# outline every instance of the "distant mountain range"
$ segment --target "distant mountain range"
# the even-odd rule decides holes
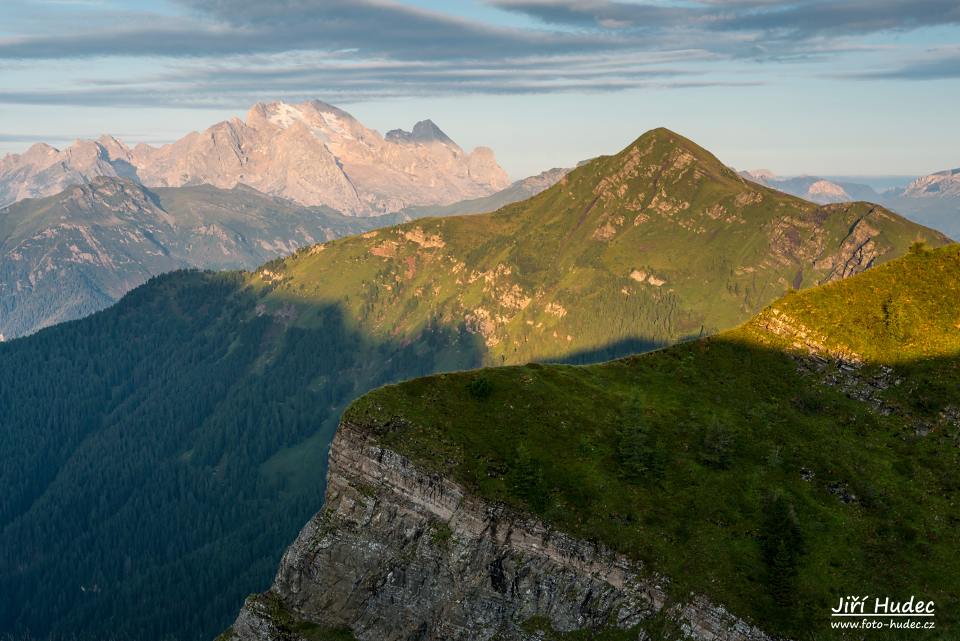
[[[323,500],[327,454],[340,414],[351,401],[374,387],[432,373],[535,361],[593,362],[644,350],[737,326],[787,291],[846,278],[907,253],[917,240],[939,247],[949,239],[874,204],[818,205],[743,179],[700,146],[673,132],[657,128],[614,155],[599,157],[571,171],[538,195],[487,214],[425,218],[304,248],[249,272],[177,272],[153,278],[98,314],[0,345],[0,635],[32,638],[208,640],[232,621],[247,594],[267,587],[283,551]],[[703,397],[716,405],[715,420],[769,411],[769,428],[789,432],[779,412],[784,403],[747,387],[739,391],[751,404],[734,408],[721,405],[731,390],[711,383]],[[173,192],[153,203],[131,183],[113,183],[101,197],[122,221],[129,199],[161,234]],[[609,451],[576,423],[556,422],[557,440],[569,453]],[[657,357],[686,384],[701,385],[694,347]],[[471,457],[471,468],[496,485],[502,472],[493,458]],[[729,370],[770,384],[753,368],[761,361],[743,357],[728,364]],[[597,417],[616,407],[604,382],[596,378]],[[215,255],[224,239],[192,232],[188,239]],[[770,448],[751,461],[790,460],[791,451]],[[622,525],[625,512],[611,506],[590,513]],[[389,585],[377,581],[360,592],[389,597]],[[577,497],[600,487],[616,488],[605,480],[583,482]],[[444,400],[425,389],[415,402],[430,407]],[[95,252],[62,245],[70,261]],[[718,528],[734,517],[713,512],[705,516]],[[151,242],[117,234],[117,247]],[[483,564],[498,586],[501,566]],[[303,638],[323,638],[322,631],[304,627]],[[677,396],[672,407],[689,408],[689,396]],[[536,413],[553,421],[557,404]],[[605,458],[593,470],[617,469]],[[734,570],[718,576],[747,581]],[[402,435],[406,424],[384,425]],[[729,535],[749,540],[750,533],[737,530]],[[452,462],[467,448],[449,450]],[[91,197],[80,187],[77,201]]]
[[[940,230],[955,239],[960,239],[960,169],[951,169],[919,178],[902,190],[893,190],[882,195],[882,202],[918,222]]]
[[[555,169],[516,182],[493,195],[442,206],[410,207],[394,214],[367,217],[345,216],[325,206],[308,207],[240,185],[228,190],[207,185],[149,189],[129,179],[100,176],[50,197],[23,200],[0,211],[0,338],[8,340],[59,322],[76,319],[104,308],[153,275],[184,268],[219,269],[248,269],[305,246],[421,217],[481,213],[533,196],[558,181],[568,170]]]
[[[927,198],[960,197],[960,168],[938,172],[921,178],[913,182],[904,190],[902,195],[915,198]]]
[[[878,202],[879,194],[869,185],[847,182],[837,182],[814,176],[781,177],[768,170],[741,171],[740,174],[744,177],[787,193],[794,195],[822,204],[849,202],[859,200]]]
[[[823,204],[857,201],[867,201],[882,204],[915,221],[939,230],[954,238],[960,238],[960,169],[952,169],[917,178],[905,187],[878,191],[869,185],[855,182],[836,181],[814,176],[780,177],[768,170],[740,171],[741,176],[790,194]]]
[[[0,336],[10,339],[56,323],[85,316],[107,306],[154,275],[182,268],[227,269],[250,268],[304,246],[406,220],[403,214],[368,217],[345,216],[327,207],[307,207],[242,186],[227,190],[208,185],[150,190],[128,179],[100,176],[47,198],[23,200],[0,211]]]
[[[344,111],[318,100],[294,105],[281,102],[260,103],[250,108],[245,121],[236,118],[215,124],[203,132],[192,132],[176,142],[158,147],[140,144],[131,149],[112,136],[77,142],[62,151],[40,143],[23,153],[0,158],[0,207],[26,198],[51,196],[72,185],[86,183],[99,176],[128,178],[149,187],[175,187],[206,184],[226,189],[242,184],[310,206],[327,206],[347,215],[365,216],[396,212],[406,207],[442,205],[487,196],[508,187],[510,182],[489,148],[480,147],[466,153],[430,120],[418,122],[411,132],[396,129],[383,136],[364,125]]]

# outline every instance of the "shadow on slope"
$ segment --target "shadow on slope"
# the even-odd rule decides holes
[[[327,450],[341,409],[355,396],[381,384],[436,371],[440,361],[468,368],[479,364],[480,354],[472,335],[435,326],[411,343],[372,342],[348,329],[338,307],[317,309],[319,327],[309,330],[286,326],[283,317],[257,313],[257,301],[237,274],[183,273],[155,278],[107,311],[0,346],[0,487],[0,631],[38,636],[201,639],[211,637],[224,626],[247,594],[268,583],[281,553],[322,499]]]
[[[378,386],[435,372],[480,367],[486,350],[475,334],[433,322],[411,340],[374,340],[352,328],[337,305],[312,307],[310,328],[294,326],[283,304],[269,314],[261,303],[267,292],[255,293],[237,273],[181,272],[154,278],[105,311],[0,346],[0,487],[0,594],[0,632],[75,638],[210,638],[226,626],[246,595],[268,584],[282,552],[323,499],[327,450],[343,407],[354,398]],[[652,342],[636,338],[575,358],[580,362],[653,346]]]
[[[602,362],[629,355],[648,352],[665,347],[667,343],[649,338],[639,337],[635,337],[617,340],[603,347],[574,352],[561,357],[548,359],[541,362],[548,363],[578,365],[583,365]]]

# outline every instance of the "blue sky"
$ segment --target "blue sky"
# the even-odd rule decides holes
[[[245,111],[254,101],[321,99],[342,107],[381,132],[430,117],[462,146],[489,145],[511,175],[518,177],[619,149],[648,129],[663,125],[690,137],[739,169],[766,167],[783,174],[921,174],[960,165],[960,0],[484,0],[395,2],[387,0],[4,0],[0,5],[0,153],[20,151],[40,139],[62,147],[74,138],[112,133],[128,142],[161,143]]]

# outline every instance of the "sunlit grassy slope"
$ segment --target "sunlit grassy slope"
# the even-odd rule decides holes
[[[960,505],[960,308],[956,305],[960,276],[960,246],[918,251],[847,281],[785,296],[747,324],[714,337],[596,366],[532,365],[435,376],[386,387],[362,397],[349,408],[343,420],[372,429],[386,445],[439,472],[450,475],[481,496],[533,512],[559,528],[626,553],[672,578],[672,594],[704,593],[767,630],[802,638],[841,638],[829,629],[829,611],[842,595],[861,594],[936,600],[938,635],[917,633],[915,638],[956,638],[960,589]],[[905,638],[896,634],[872,633],[870,639]]]
[[[855,357],[876,363],[904,363],[922,358],[953,357],[960,353],[960,253],[956,245],[935,251],[919,246],[913,249],[909,258],[884,265],[857,279],[837,282],[780,300],[772,308],[812,328],[830,329],[821,337],[825,346],[835,350],[847,350]]]
[[[489,363],[520,362],[602,351],[619,342],[632,342],[635,350],[736,325],[788,290],[837,279],[904,253],[915,239],[943,245],[948,239],[873,205],[861,203],[822,207],[743,180],[708,152],[675,133],[661,128],[647,133],[617,155],[597,159],[571,172],[558,184],[535,197],[488,215],[424,220],[326,244],[263,267],[254,282],[272,288],[269,298],[274,308],[292,303],[301,310],[318,300],[342,304],[352,319],[372,336],[414,336],[432,322],[460,326],[482,338]],[[310,326],[308,310],[297,321]]]

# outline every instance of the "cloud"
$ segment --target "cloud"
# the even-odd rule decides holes
[[[733,56],[793,50],[789,38],[811,39],[960,23],[960,4],[953,0],[815,0],[811,1],[711,0],[672,5],[601,0],[486,0],[487,4],[509,12],[520,13],[541,21],[546,28],[503,27],[383,0],[175,0],[187,13],[183,16],[88,10],[89,19],[82,21],[98,28],[43,35],[25,35],[0,39],[0,59],[47,59],[110,56],[202,57],[297,51],[351,51],[366,57],[385,57],[401,60],[482,60],[595,52],[644,51],[697,48]]]
[[[905,31],[923,27],[960,24],[960,4],[953,0],[703,0],[681,5],[624,2],[612,0],[488,0],[489,4],[510,11],[519,12],[549,24],[596,28],[602,30],[676,30],[714,32],[731,31],[752,32],[760,41],[787,32],[795,37],[812,38],[834,35],[860,35],[888,31]]]
[[[488,4],[509,11],[521,13],[549,24],[585,27],[594,27],[613,30],[634,28],[648,30],[667,27],[675,27],[684,21],[695,19],[698,14],[705,14],[705,9],[649,4],[638,4],[603,0],[488,0]]]
[[[261,99],[323,97],[334,101],[353,102],[387,97],[616,91],[649,87],[739,86],[758,82],[742,65],[749,61],[820,61],[863,48],[862,35],[960,22],[957,0],[694,0],[672,4],[602,0],[482,0],[492,7],[538,20],[537,26],[502,26],[382,0],[175,0],[179,12],[165,14],[118,10],[85,1],[76,5],[85,17],[76,29],[33,30],[0,39],[0,64],[25,66],[50,61],[108,58],[149,60],[129,78],[117,74],[69,79],[54,86],[23,81],[0,88],[0,103],[105,106],[238,107]]]
[[[952,46],[932,50],[922,57],[911,60],[890,69],[882,69],[846,74],[839,77],[860,80],[904,80],[923,81],[953,79],[960,79],[960,46]]]
[[[890,31],[907,31],[924,27],[960,24],[960,4],[953,0],[820,0],[812,2],[792,2],[780,6],[751,11],[717,22],[720,28],[743,30],[755,29],[790,33],[800,37],[811,37],[837,35],[862,35]]]
[[[310,50],[353,50],[368,56],[388,56],[399,59],[488,59],[509,56],[604,50],[619,46],[616,39],[594,34],[589,35],[526,29],[499,28],[391,2],[375,0],[273,0],[178,0],[179,4],[192,11],[190,18],[142,14],[136,19],[114,20],[108,28],[75,33],[0,39],[0,58],[31,59],[108,56],[154,56],[189,57]]]
[[[32,143],[38,140],[66,140],[70,138],[67,136],[45,135],[15,134],[8,134],[0,133],[0,142],[28,142]]]
[[[677,52],[671,55],[632,54],[615,57],[589,54],[547,57],[530,57],[476,63],[467,68],[455,61],[426,61],[366,60],[320,56],[305,60],[303,56],[263,56],[234,64],[187,61],[163,73],[130,81],[120,78],[82,80],[82,88],[32,91],[0,90],[0,103],[30,104],[152,106],[188,108],[243,108],[257,101],[279,99],[294,101],[316,98],[320,86],[325,99],[342,104],[385,98],[474,94],[501,95],[611,92],[641,87],[658,88],[756,84],[749,81],[706,79],[696,65],[710,60],[697,52]]]

